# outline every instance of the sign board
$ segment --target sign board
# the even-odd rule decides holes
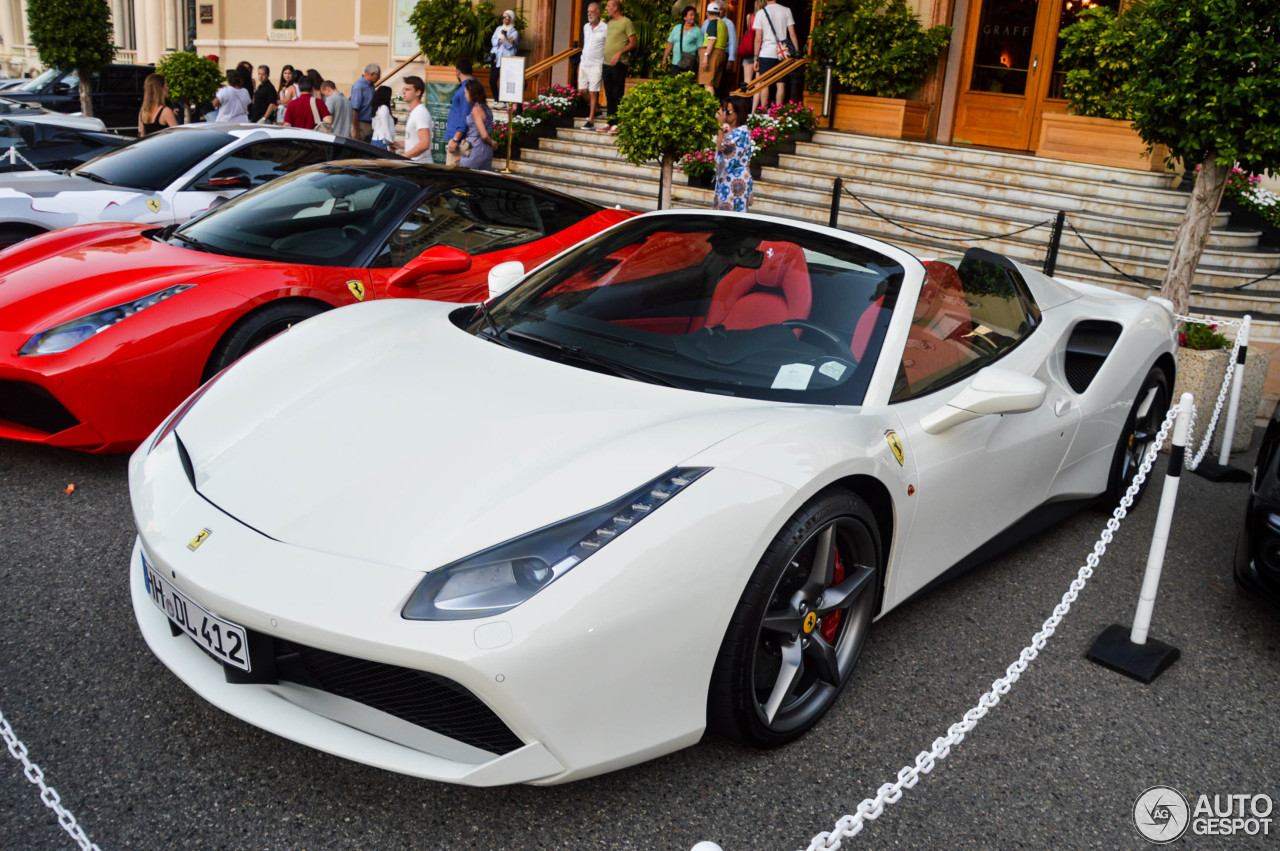
[[[420,52],[420,48],[415,31],[409,24],[409,17],[417,4],[417,0],[396,0],[393,34],[392,54],[396,57],[409,58]]]
[[[440,166],[445,163],[447,143],[448,139],[445,130],[448,120],[452,96],[458,85],[457,83],[436,82],[425,82],[426,88],[423,101],[431,116],[433,124],[432,141],[432,161]]]
[[[494,94],[497,101],[505,103],[523,103],[525,63],[524,57],[514,56],[503,57],[499,70],[499,92]]]
[[[211,4],[201,4],[199,8],[200,24],[214,24],[214,6]]]

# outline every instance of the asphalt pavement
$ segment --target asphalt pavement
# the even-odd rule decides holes
[[[971,708],[1038,630],[1095,544],[1107,515],[1088,511],[878,621],[851,683],[829,716],[805,738],[779,751],[761,752],[713,740],[636,767],[558,787],[464,788],[399,776],[332,757],[260,731],[204,703],[151,656],[137,630],[127,595],[128,559],[133,536],[124,457],[101,458],[8,444],[0,446],[0,709],[92,839],[105,851],[131,849],[686,849],[710,839],[729,851],[799,849],[887,781]],[[1182,659],[1149,686],[1085,661],[1084,653],[1105,625],[1132,622],[1158,501],[1158,482],[1118,533],[1101,566],[1050,643],[1009,694],[946,760],[844,848],[1143,848],[1132,810],[1142,790],[1164,783],[1188,795],[1266,794],[1279,801],[1280,615],[1236,591],[1229,564],[1248,488],[1186,475],[1183,481],[1151,635],[1179,647]],[[0,850],[75,848],[12,759],[0,748]],[[1270,837],[1185,836],[1178,845],[1199,848],[1276,847],[1275,829]]]

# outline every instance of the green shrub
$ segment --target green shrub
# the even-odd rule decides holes
[[[90,76],[112,62],[115,56],[114,37],[110,8],[105,0],[28,0],[27,15],[30,41],[36,47],[42,63],[51,68],[79,71],[81,108],[85,116],[93,116],[89,90]],[[7,4],[2,13],[10,14]]]
[[[901,98],[913,91],[936,66],[937,58],[951,39],[951,28],[944,25],[924,28],[904,0],[830,0],[822,7],[821,21],[810,36],[819,61],[810,64],[808,83],[811,90],[820,90],[825,58],[835,57],[834,75],[841,85],[851,94]]]
[[[431,64],[451,65],[460,55],[487,65],[491,48],[491,35],[501,23],[501,16],[490,0],[474,5],[468,0],[419,0],[409,18],[409,24],[413,28],[421,50]],[[526,19],[517,11],[514,26],[522,33],[527,25]]]
[[[1124,120],[1133,118],[1128,85],[1134,71],[1135,39],[1142,8],[1140,4],[1119,15],[1107,8],[1099,7],[1084,10],[1075,23],[1063,29],[1060,35],[1062,42],[1061,68],[1066,71],[1064,93],[1070,102],[1069,111],[1076,115]]]
[[[1228,344],[1227,338],[1216,331],[1217,326],[1190,322],[1184,323],[1179,342],[1182,347],[1195,350],[1214,350],[1226,348]]]
[[[184,104],[188,122],[195,120],[193,105],[210,101],[214,96],[225,78],[223,72],[215,62],[194,53],[181,51],[167,54],[157,63],[156,72],[164,75],[172,98]]]
[[[618,150],[630,163],[639,164],[658,159],[663,173],[663,193],[659,200],[659,209],[670,205],[671,174],[676,160],[707,147],[717,130],[715,118],[718,102],[716,97],[693,83],[694,74],[688,73],[663,77],[639,84],[626,94],[618,107],[619,130],[616,137]]]

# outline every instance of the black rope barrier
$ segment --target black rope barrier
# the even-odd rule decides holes
[[[894,226],[914,234],[933,239],[946,239],[952,241],[958,241],[956,235],[952,234],[928,233],[914,229],[891,219],[873,208],[857,195],[845,187],[841,187],[843,191],[874,215],[888,223]],[[967,241],[976,242],[1003,239],[1047,225],[1054,224],[1052,219],[1045,220],[1006,234],[986,237],[974,238]]]
[[[1280,268],[1278,268],[1265,275],[1235,286],[1231,289],[1238,290],[1271,278],[1279,274],[1280,274]]]
[[[1158,287],[1144,280],[1132,276],[1120,269],[1112,263],[1092,246],[1080,233],[1068,219],[1065,223],[1085,247],[1106,265],[1114,271],[1123,277],[1142,286],[1154,289],[1158,289]]]

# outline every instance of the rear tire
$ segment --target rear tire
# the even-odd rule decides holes
[[[46,231],[33,227],[15,226],[9,226],[5,227],[0,227],[0,250],[2,250],[19,243],[29,238],[45,233]]]
[[[1123,428],[1116,447],[1106,492],[1100,497],[1099,507],[1109,512],[1114,509],[1131,484],[1144,457],[1155,438],[1170,408],[1171,394],[1169,379],[1161,367],[1155,366],[1149,372],[1143,382]],[[1150,477],[1134,497],[1134,507],[1140,502],[1150,481]]]
[[[292,326],[329,309],[327,305],[311,301],[286,301],[267,304],[239,319],[217,344],[204,371],[202,382],[206,382],[215,375],[258,346]]]
[[[835,489],[812,498],[784,525],[764,554],[747,585],[729,625],[714,668],[708,698],[708,728],[715,734],[766,749],[792,742],[818,722],[832,706],[853,672],[878,605],[882,563],[880,539],[874,515],[860,496]]]

